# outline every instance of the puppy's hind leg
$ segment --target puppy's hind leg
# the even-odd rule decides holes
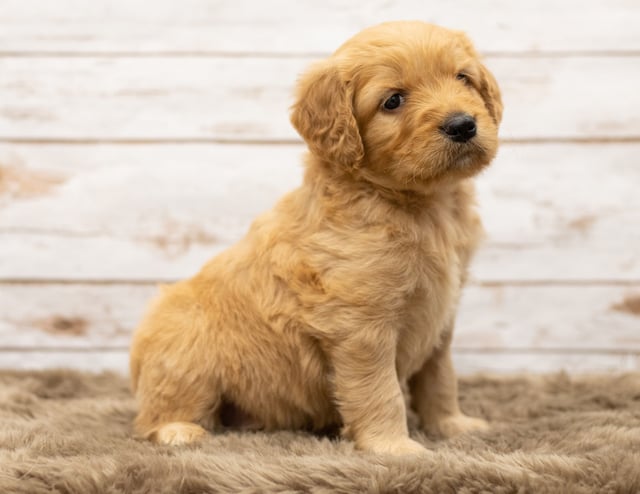
[[[219,389],[212,380],[200,375],[181,379],[166,375],[159,380],[143,374],[139,383],[138,394],[140,409],[135,421],[135,428],[138,435],[160,444],[178,445],[196,442],[204,438],[207,434],[207,429],[213,429],[220,424],[218,418],[221,402],[221,395]],[[156,370],[154,374],[160,372]]]

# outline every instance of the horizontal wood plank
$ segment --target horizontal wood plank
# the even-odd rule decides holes
[[[504,287],[466,286],[459,311],[453,347],[463,352],[512,352],[598,352],[640,353],[640,284],[626,287],[614,286],[508,286]],[[100,349],[106,352],[124,350],[128,347],[132,333],[150,301],[157,293],[157,287],[150,285],[24,285],[0,285],[0,351],[42,350],[93,351]]]
[[[177,57],[169,58],[10,58],[0,58],[0,141],[15,140],[188,140],[275,141],[298,142],[299,138],[288,121],[288,109],[292,102],[292,87],[298,76],[313,59],[309,58],[276,59],[272,58]],[[640,114],[628,110],[640,106],[640,95],[635,84],[640,78],[640,57],[587,58],[490,58],[486,60],[501,84],[506,108],[500,135],[507,140],[539,140],[640,139]]]
[[[129,357],[127,351],[84,351],[80,352],[74,351],[36,351],[24,350],[22,351],[0,351],[0,369],[15,369],[42,370],[56,368],[74,369],[94,372],[111,371],[125,375],[129,374]]]
[[[533,3],[498,0],[485,1],[461,0],[451,3],[436,3],[417,0],[373,0],[366,3],[281,0],[262,2],[239,0],[232,2],[213,2],[206,0],[185,0],[178,3],[168,0],[155,0],[151,9],[146,1],[121,0],[106,2],[59,0],[55,2],[26,2],[22,0],[1,0],[0,5],[0,46],[2,50],[17,53],[49,52],[94,53],[152,53],[156,52],[189,53],[206,51],[232,53],[324,53],[333,50],[346,39],[364,27],[388,20],[415,18],[467,31],[482,50],[497,52],[562,52],[583,51],[596,52],[640,50],[640,10],[636,3],[623,0],[562,1],[542,0]]]
[[[303,146],[234,146],[230,145],[146,146],[56,146],[0,145],[0,279],[139,280],[173,280],[194,274],[205,261],[243,236],[253,218],[271,207],[280,196],[301,182]],[[640,145],[503,145],[493,166],[478,179],[479,204],[488,236],[474,263],[472,274],[477,282],[564,281],[640,281],[640,229],[640,197],[635,184],[640,183],[640,171],[636,158],[640,153]]]
[[[640,355],[635,353],[621,354],[600,353],[587,355],[576,353],[546,353],[526,352],[514,354],[500,352],[494,353],[483,352],[479,353],[454,352],[454,363],[457,373],[462,376],[480,373],[487,374],[504,374],[566,372],[580,374],[638,372],[640,368]],[[11,352],[0,352],[0,369],[35,369],[68,368],[94,372],[112,371],[128,376],[128,353],[124,351],[111,352],[99,351],[78,352],[62,351],[47,352],[37,351],[13,351]]]
[[[53,349],[65,349],[72,351],[101,349],[108,352],[127,349],[133,330],[140,320],[148,303],[156,295],[158,288],[152,285],[147,286],[125,285],[103,286],[77,285],[61,286],[49,284],[45,285],[0,285],[0,351],[38,349],[49,351]]]
[[[527,351],[543,349],[560,353],[564,351],[612,351],[640,353],[640,284],[628,286],[547,286],[466,286],[458,314],[454,345],[461,350],[469,351],[480,350]]]
[[[301,181],[302,144],[287,120],[294,81],[309,63],[327,55],[358,30],[381,21],[412,17],[468,31],[500,82],[506,109],[501,134],[504,144],[494,166],[478,180],[479,201],[488,236],[474,261],[471,284],[465,289],[457,322],[454,359],[459,372],[616,372],[640,370],[640,166],[640,115],[630,109],[640,107],[640,5],[627,0],[541,1],[533,3],[493,0],[482,3],[466,0],[441,5],[414,0],[373,0],[366,4],[284,0],[219,2],[207,0],[157,0],[151,9],[144,0],[26,2],[22,0],[0,0],[0,368],[67,367],[128,373],[128,346],[133,330],[156,289],[155,281],[184,278],[243,235],[253,218]]]
[[[635,353],[621,354],[598,353],[590,354],[559,352],[555,353],[522,352],[517,353],[495,352],[478,353],[464,352],[454,352],[453,356],[454,364],[458,375],[470,375],[478,373],[499,374],[521,374],[536,373],[565,372],[576,375],[581,374],[612,373],[637,372],[640,368],[640,354]]]

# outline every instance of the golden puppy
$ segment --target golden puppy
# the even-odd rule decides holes
[[[131,353],[131,373],[140,408],[135,425],[139,434],[160,443],[177,444],[193,442],[221,424],[221,410],[235,410],[235,421],[250,420],[256,428],[321,430],[336,424],[361,450],[402,455],[426,451],[408,436],[406,406],[412,406],[426,431],[446,437],[487,426],[485,422],[460,413],[450,351],[455,312],[469,260],[482,233],[470,180],[495,156],[502,108],[498,86],[463,34],[420,22],[393,22],[367,29],[346,42],[330,58],[316,65],[301,78],[290,120],[309,146],[304,183],[254,222],[245,238],[210,262],[195,277],[163,289],[135,335]]]

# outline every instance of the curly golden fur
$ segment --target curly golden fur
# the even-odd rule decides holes
[[[499,88],[464,34],[420,22],[390,22],[363,31],[342,45],[331,57],[311,68],[300,80],[290,120],[309,146],[304,183],[254,222],[244,239],[212,260],[195,277],[164,288],[135,334],[131,354],[131,373],[139,404],[136,428],[141,435],[161,443],[186,444],[229,422],[270,430],[282,428],[320,430],[336,426],[362,450],[394,454],[424,453],[425,449],[408,436],[406,407],[412,407],[425,430],[447,437],[487,426],[485,422],[461,414],[450,350],[455,311],[471,256],[481,236],[481,225],[474,207],[474,192],[470,178],[491,162],[497,150],[497,132],[502,110]],[[462,141],[447,125],[458,114],[475,124]]]

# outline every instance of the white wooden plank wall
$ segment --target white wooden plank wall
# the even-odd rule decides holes
[[[287,120],[293,82],[307,64],[328,54],[359,29],[384,20],[417,18],[468,31],[502,85],[506,109],[501,134],[503,145],[493,167],[478,180],[479,197],[489,237],[473,265],[473,278],[464,295],[455,342],[457,365],[462,372],[570,371],[583,372],[640,370],[640,3],[628,0],[515,2],[510,0],[431,2],[421,0],[319,1],[192,0],[170,1],[0,0],[0,367],[35,368],[58,366],[127,371],[127,347],[132,331],[157,283],[190,276],[207,259],[240,237],[253,217],[301,180],[300,157],[304,149]]]

